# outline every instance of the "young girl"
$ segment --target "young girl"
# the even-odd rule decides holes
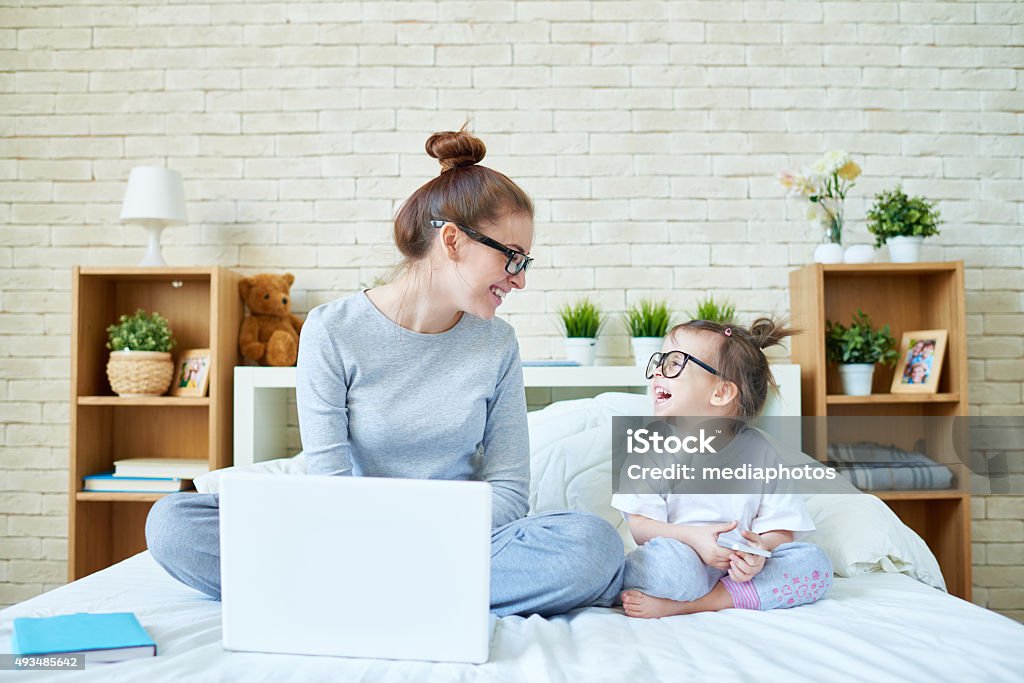
[[[832,567],[823,550],[811,544],[794,542],[794,532],[813,532],[814,526],[800,496],[762,491],[758,493],[706,494],[620,494],[613,496],[612,505],[623,511],[639,548],[627,557],[621,598],[627,616],[649,618],[731,608],[760,609],[786,608],[813,602],[824,596],[832,584]],[[654,396],[653,415],[750,419],[761,411],[769,388],[776,387],[763,350],[795,332],[770,319],[761,317],[749,329],[697,320],[674,327],[664,340],[662,352],[653,355],[647,369]],[[741,425],[727,445],[718,448],[716,457],[724,459],[739,454],[769,461],[774,450],[757,430]],[[738,529],[747,545],[771,551],[771,558],[718,546],[718,535]]]

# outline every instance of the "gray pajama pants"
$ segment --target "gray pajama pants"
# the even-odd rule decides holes
[[[585,606],[610,606],[616,604],[621,591],[624,559],[622,541],[612,526],[595,515],[573,512],[550,512],[522,518],[492,531],[491,550],[491,611],[497,615],[526,614],[554,615]],[[220,599],[220,578],[219,496],[215,494],[177,493],[160,498],[150,511],[146,525],[147,544],[154,559],[175,579],[216,599]]]
[[[791,607],[814,602],[825,595],[833,583],[832,566],[824,551],[812,544],[798,542],[781,544],[774,549],[760,572],[749,582],[737,582],[728,577],[727,571],[707,566],[691,547],[675,539],[659,537],[650,540],[626,557],[624,583],[624,589],[636,589],[653,596],[680,601],[693,601],[708,594],[720,581],[732,597],[736,608],[762,610]]]

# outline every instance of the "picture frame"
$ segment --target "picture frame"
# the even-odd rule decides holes
[[[903,333],[899,348],[900,355],[890,388],[891,393],[937,393],[948,339],[948,331],[943,329],[907,331]]]
[[[212,357],[209,349],[190,349],[182,351],[176,360],[174,377],[170,392],[171,396],[192,397],[205,397],[208,388]]]

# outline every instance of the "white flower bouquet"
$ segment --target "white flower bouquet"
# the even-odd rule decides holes
[[[788,196],[798,196],[809,201],[808,220],[823,229],[826,242],[840,244],[842,237],[844,202],[848,192],[855,184],[855,180],[861,175],[861,169],[845,151],[832,150],[825,153],[822,158],[798,172],[784,172],[779,174],[778,179],[781,186],[787,190]]]

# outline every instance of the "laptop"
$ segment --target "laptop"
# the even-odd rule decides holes
[[[491,486],[484,482],[235,473],[222,478],[220,488],[220,517],[223,644],[226,649],[258,652],[477,663],[487,662],[495,620],[490,614],[490,558]]]

